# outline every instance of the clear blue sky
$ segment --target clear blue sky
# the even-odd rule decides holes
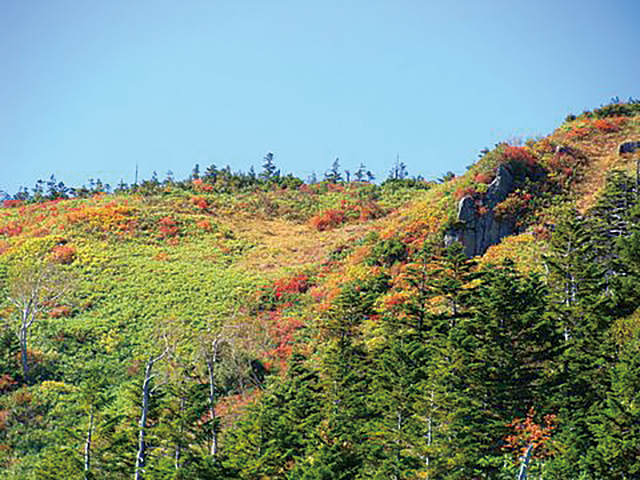
[[[463,172],[483,148],[505,139],[550,133],[567,115],[607,103],[613,96],[640,98],[640,3],[636,0],[385,0],[260,1],[240,0],[75,0],[0,1],[0,189],[11,192],[54,174],[69,185],[80,185],[92,177],[114,184],[121,179],[133,182],[136,161],[142,177],[148,178],[155,169],[161,178],[170,169],[179,179],[187,176],[195,163],[246,170],[253,164],[259,169],[265,152],[274,151],[277,166],[306,178],[313,170],[320,176],[338,156],[343,168],[354,169],[363,161],[379,178],[385,176],[398,154],[412,173],[434,178],[447,171]]]

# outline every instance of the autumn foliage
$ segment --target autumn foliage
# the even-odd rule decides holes
[[[531,407],[525,419],[517,418],[510,422],[507,426],[513,429],[514,433],[505,438],[505,444],[504,448],[513,451],[520,456],[524,456],[529,447],[533,447],[532,458],[543,458],[552,454],[551,447],[552,441],[551,437],[553,432],[556,427],[556,416],[552,414],[545,415],[540,424],[534,422],[535,408]]]

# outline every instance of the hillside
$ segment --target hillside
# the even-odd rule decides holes
[[[183,181],[149,181],[113,192],[77,191],[76,198],[37,191],[28,198],[6,200],[0,214],[1,345],[0,350],[0,470],[4,478],[201,478],[206,479],[515,478],[527,455],[531,478],[636,478],[640,473],[640,415],[638,399],[640,372],[640,255],[637,167],[640,136],[640,104],[631,100],[570,117],[549,136],[487,149],[464,175],[432,182],[398,176],[377,186],[364,180],[345,182],[338,171],[321,183],[306,184],[292,176],[277,176],[269,163],[261,179],[214,168]]]

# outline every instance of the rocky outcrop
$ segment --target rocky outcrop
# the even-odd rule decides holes
[[[505,200],[510,193],[514,191],[516,186],[513,174],[506,165],[502,165],[497,168],[496,176],[489,186],[480,204],[485,207],[482,215],[478,210],[477,202],[473,197],[467,196],[461,199],[459,205],[456,225],[448,230],[445,235],[445,245],[449,246],[456,241],[463,245],[465,254],[469,257],[481,255],[491,246],[499,243],[501,239],[515,232],[515,219],[497,217],[494,211],[495,206]]]
[[[638,150],[640,150],[640,141],[628,141],[620,144],[619,149],[619,153],[620,155],[629,153],[633,153]]]

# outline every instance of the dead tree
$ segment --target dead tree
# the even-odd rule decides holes
[[[141,414],[139,424],[138,448],[136,456],[135,475],[135,480],[142,480],[146,462],[146,452],[147,448],[146,441],[147,419],[150,406],[150,399],[153,392],[152,386],[152,380],[157,376],[153,372],[154,365],[163,359],[169,353],[169,346],[166,345],[164,351],[160,354],[156,356],[150,355],[146,363],[145,372],[142,388],[142,397]]]

